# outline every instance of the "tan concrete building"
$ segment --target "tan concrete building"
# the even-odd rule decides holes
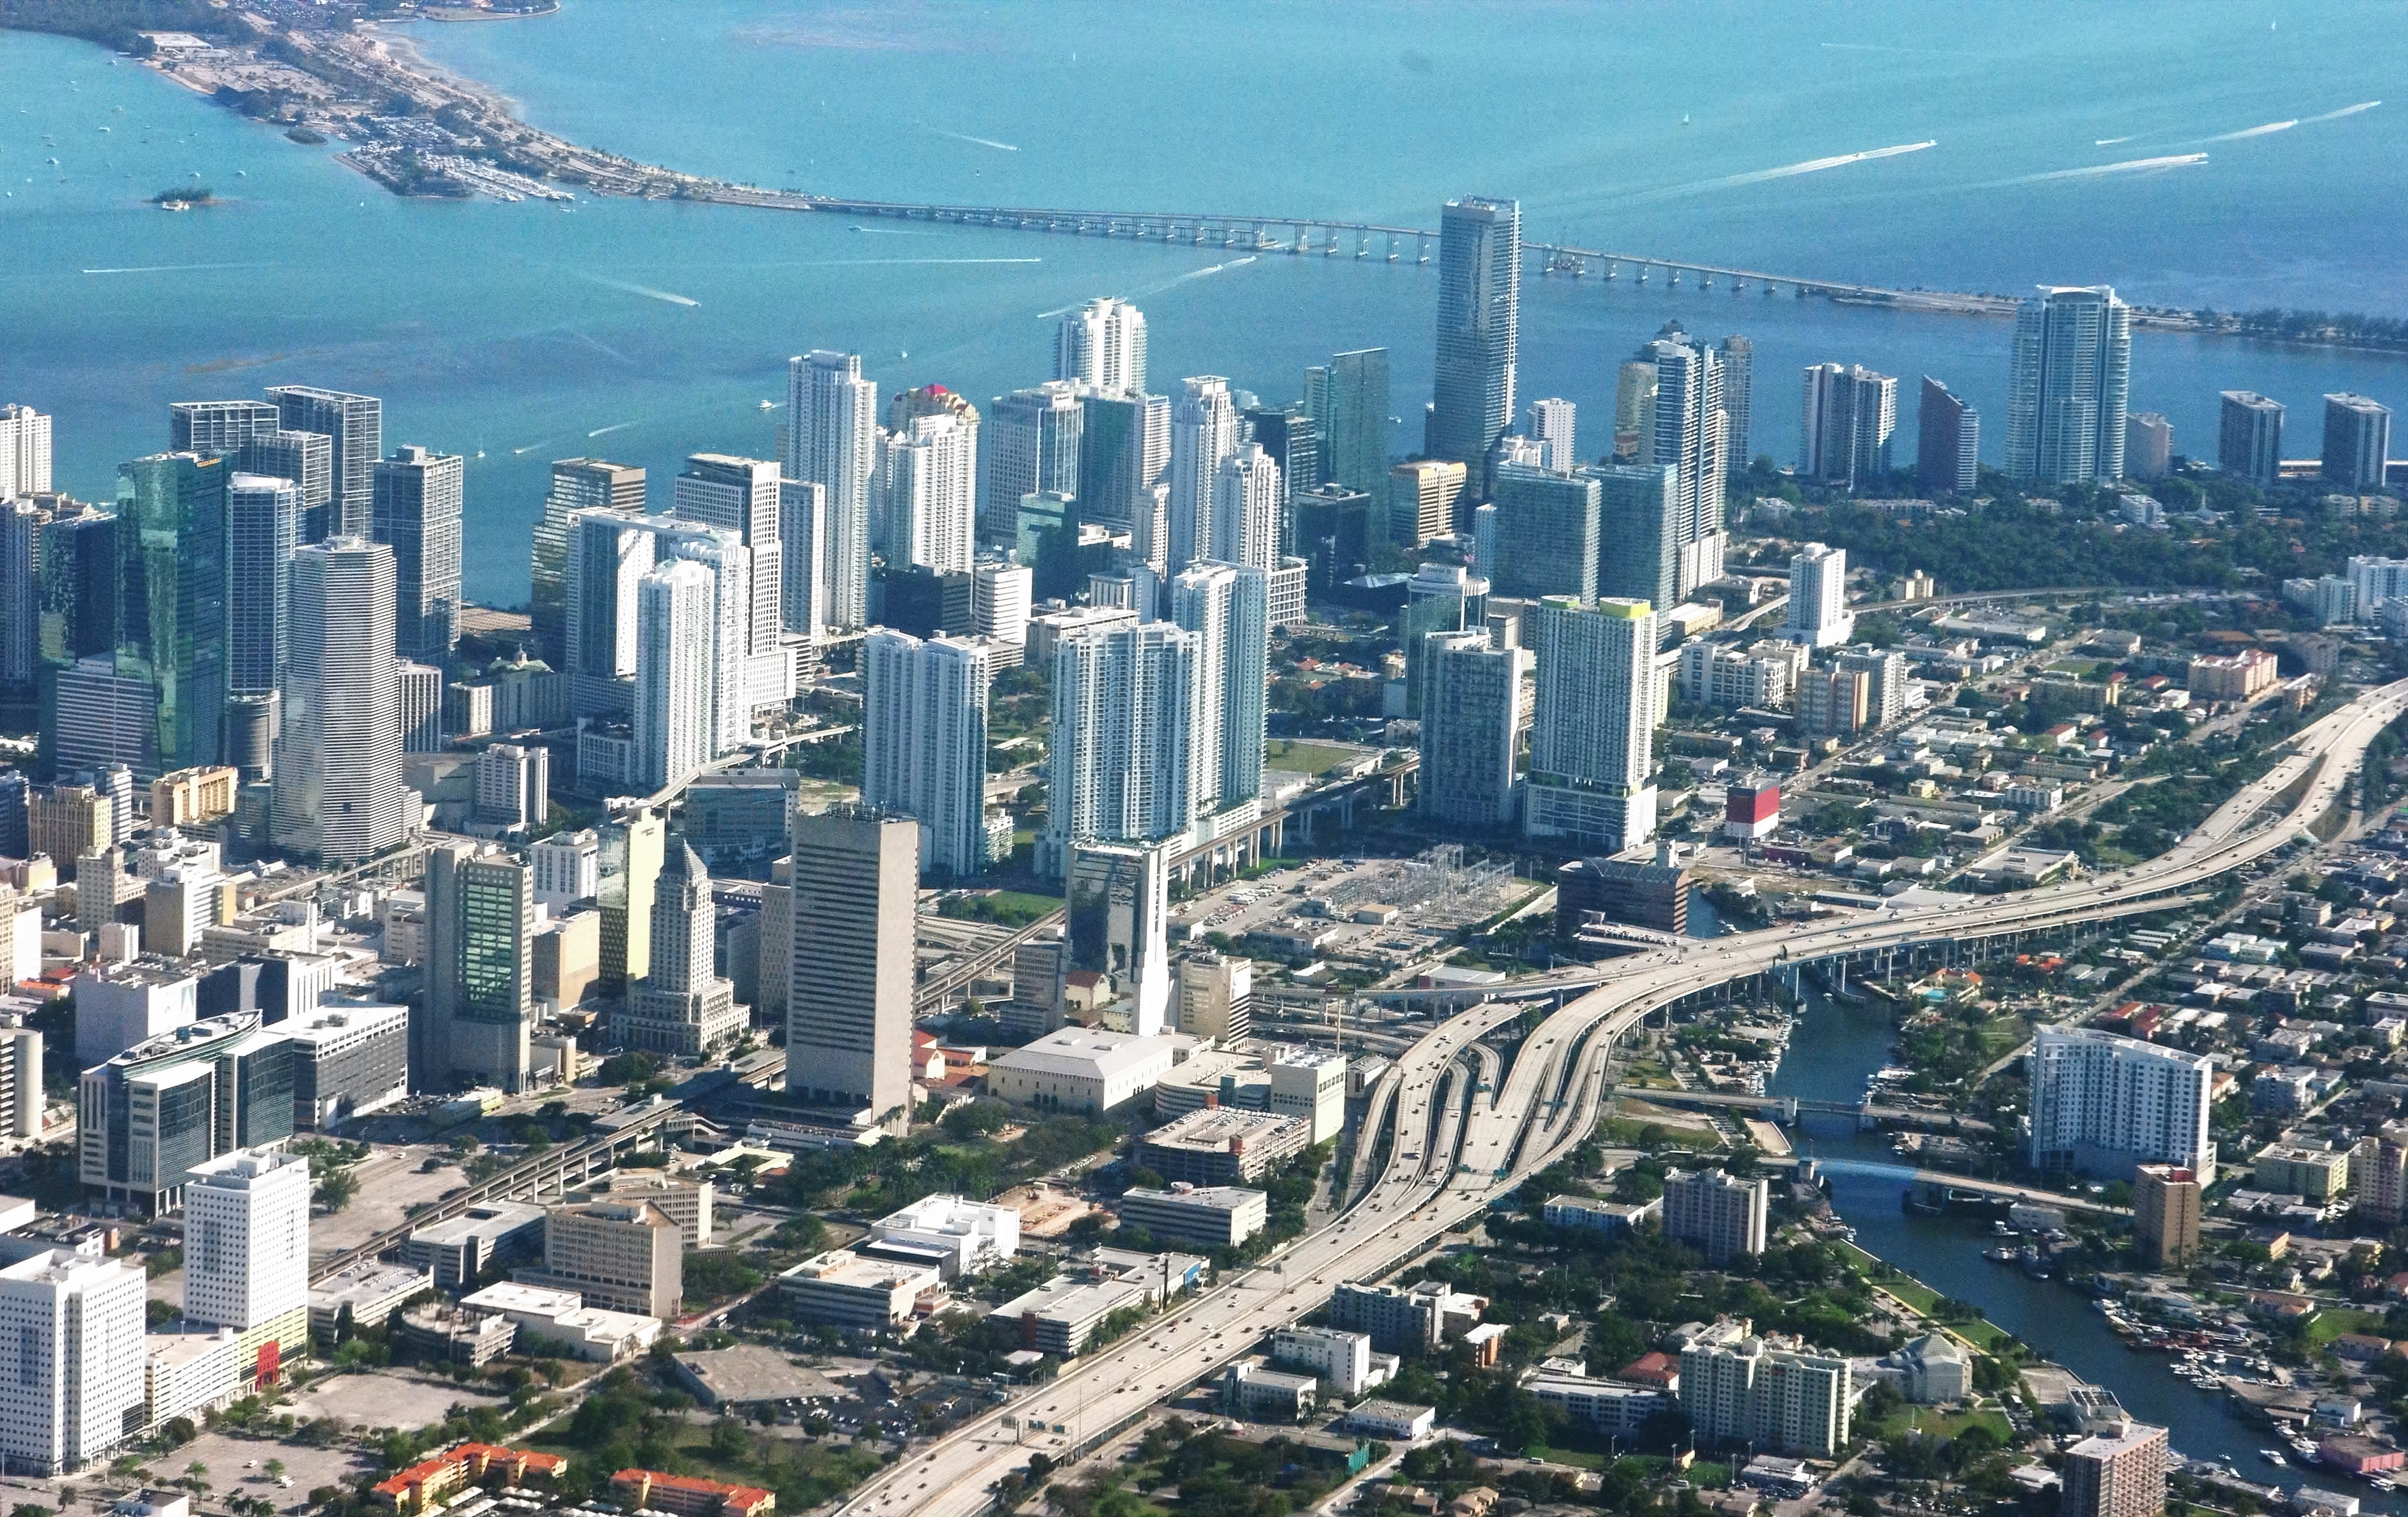
[[[2137,1250],[2143,1264],[2156,1268],[2183,1266],[2198,1255],[2202,1188],[2195,1170],[2172,1165],[2143,1165],[2137,1167],[2132,1189]]]
[[[577,1293],[585,1303],[608,1309],[673,1320],[682,1305],[681,1240],[678,1224],[657,1206],[643,1200],[609,1200],[566,1206],[552,1209],[546,1218],[543,1267],[515,1271],[514,1278],[521,1282]]]
[[[221,766],[183,769],[161,776],[150,786],[150,823],[153,827],[195,828],[234,813],[239,774],[234,767]]]
[[[708,1245],[712,1241],[714,1188],[710,1181],[683,1179],[654,1169],[623,1168],[609,1172],[568,1193],[569,1202],[614,1201],[623,1203],[648,1202],[678,1224],[681,1242],[689,1249]]]
[[[2103,1434],[2085,1439],[2067,1451],[2062,1476],[2062,1511],[2065,1517],[2155,1517],[2166,1508],[2167,1429],[2134,1423],[2113,1424]]]

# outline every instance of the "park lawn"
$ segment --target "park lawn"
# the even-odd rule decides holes
[[[1971,1321],[1946,1324],[1947,1330],[1964,1338],[1983,1352],[1998,1352],[2001,1345],[2013,1338],[2013,1333],[1983,1318]]]
[[[2320,1311],[2311,1322],[2307,1330],[2307,1340],[2311,1351],[2321,1349],[2342,1335],[2351,1333],[2372,1334],[2383,1324],[2383,1314],[2350,1309],[2332,1309]]]
[[[1858,1263],[1870,1284],[1893,1295],[1919,1312],[1929,1317],[1942,1294],[1912,1277],[1898,1272],[1877,1280],[1870,1267],[1878,1263],[1878,1258],[1853,1242],[1842,1242],[1840,1247]],[[1982,1352],[1995,1352],[2000,1344],[2013,1336],[2006,1330],[1985,1320],[1977,1319],[1940,1324],[1965,1339]]]
[[[1563,1466],[1602,1471],[1610,1462],[1607,1455],[1596,1453],[1542,1446],[1533,1446],[1528,1453],[1530,1458]]]
[[[1335,766],[1360,757],[1358,751],[1288,738],[1272,738],[1266,744],[1266,766],[1317,777]]]
[[[1713,1150],[1722,1147],[1725,1140],[1720,1133],[1710,1129],[1680,1126],[1654,1121],[1617,1116],[1608,1119],[1605,1127],[1608,1142],[1613,1146],[1629,1147],[1649,1147],[1646,1133],[1651,1127],[1661,1141],[1691,1150]]]
[[[2003,1411],[1996,1410],[1937,1411],[1928,1408],[1905,1407],[1885,1420],[1858,1422],[1852,1426],[1852,1435],[1865,1440],[1884,1440],[1910,1431],[1951,1438],[1970,1426],[1981,1426],[1996,1437],[2003,1446],[2013,1444],[2013,1425]]]

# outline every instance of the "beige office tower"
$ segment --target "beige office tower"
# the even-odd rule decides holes
[[[914,961],[914,912],[918,873],[918,823],[853,807],[796,816],[791,824],[794,921],[788,1020],[786,1090],[789,1099],[802,1105],[866,1109],[874,1123],[900,1130],[909,1122]]]
[[[2167,1429],[2135,1423],[2114,1423],[2067,1450],[2062,1476],[2061,1510],[2065,1517],[2155,1517],[2166,1509]]]
[[[602,879],[599,900],[602,922],[601,979],[622,988],[649,975],[651,925],[657,880],[666,859],[666,823],[652,808],[638,807],[624,819],[602,827]]]
[[[2153,1268],[2177,1267],[2188,1264],[2199,1252],[2202,1188],[2195,1171],[2184,1166],[2143,1165],[2137,1166],[2132,1186],[2136,1245],[2142,1263]]]

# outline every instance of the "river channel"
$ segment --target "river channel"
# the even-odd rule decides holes
[[[1857,1244],[1945,1295],[1979,1304],[1992,1321],[2087,1381],[2105,1387],[2137,1418],[2169,1427],[2172,1447],[2192,1459],[2229,1461],[2251,1482],[2309,1483],[2360,1495],[2368,1510],[2400,1511],[2402,1504],[2339,1476],[2307,1475],[2293,1466],[2277,1472],[2258,1453],[2277,1441],[2272,1432],[2220,1395],[2201,1391],[2172,1375],[2166,1356],[2127,1350],[2083,1293],[2058,1281],[2038,1281],[1982,1256],[1990,1240],[1986,1223],[1966,1218],[1915,1216],[1900,1209],[1908,1176],[1883,1132],[1856,1132],[1854,1118],[1808,1114],[1791,1135],[1799,1153],[1817,1157],[1828,1178],[1833,1207],[1855,1230]],[[1888,1063],[1895,1027],[1886,1008],[1813,994],[1806,1005],[1768,1092],[1811,1099],[1854,1101],[1861,1097],[1866,1078]]]

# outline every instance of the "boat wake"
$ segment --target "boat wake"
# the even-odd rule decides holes
[[[2206,164],[2209,160],[2206,153],[2197,152],[2133,160],[2026,175],[1972,186],[1979,189],[2001,188],[2126,174],[2155,172]]]
[[[1731,189],[1914,153],[1936,147],[1936,138],[1815,159],[1781,166],[1669,187],[1624,197],[1633,203],[1645,203]]]

